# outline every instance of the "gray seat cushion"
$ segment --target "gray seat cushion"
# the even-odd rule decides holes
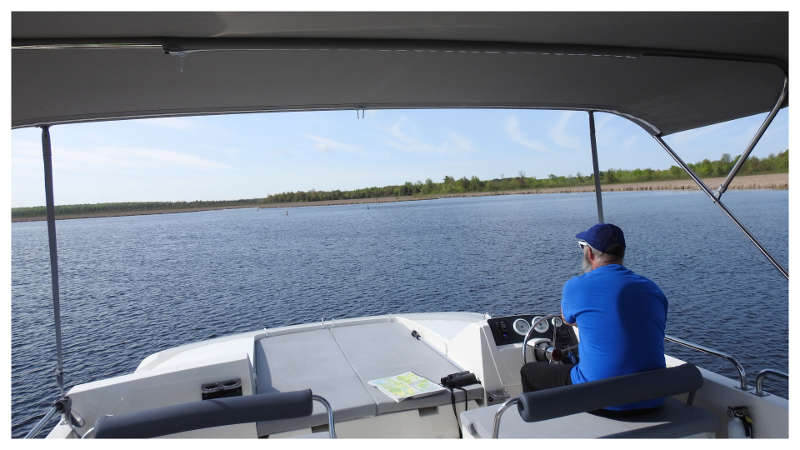
[[[509,408],[502,416],[499,437],[504,438],[664,438],[683,437],[706,432],[714,433],[716,429],[715,417],[700,407],[686,405],[672,398],[666,398],[662,408],[633,417],[612,419],[584,412],[537,422],[524,422],[515,407]],[[492,438],[494,416],[500,405],[493,406],[462,412],[460,416],[463,425],[473,437]]]
[[[438,383],[441,378],[460,369],[425,343],[412,337],[409,330],[398,322],[388,320],[377,322],[302,331],[282,335],[268,336],[257,341],[255,350],[256,389],[258,393],[279,392],[307,389],[327,399],[334,409],[336,422],[396,412],[449,404],[452,398],[449,391],[426,397],[396,402],[368,383],[368,381],[411,371]],[[319,425],[327,423],[327,416],[323,407],[317,401],[310,417],[257,423],[259,436]],[[465,387],[469,399],[483,399],[483,389],[480,384]],[[464,402],[464,392],[455,390],[456,401]]]
[[[256,342],[255,369],[257,373],[256,388],[258,393],[281,392],[310,388],[314,394],[324,397],[334,408],[336,421],[376,415],[377,410],[374,402],[344,357],[328,329],[316,329],[302,332],[263,338]],[[318,402],[314,402],[313,412],[310,417],[258,423],[258,434],[263,435],[320,425],[327,423],[327,414],[325,408]]]
[[[410,370],[421,376],[438,383],[442,377],[461,370],[440,354],[436,352],[423,342],[412,337],[409,330],[398,322],[381,322],[354,326],[339,327],[331,330],[355,371],[365,383],[367,389],[377,405],[377,413],[382,414],[441,405],[450,403],[450,391],[415,399],[409,399],[397,402],[388,397],[375,387],[366,383],[371,380],[397,375]],[[471,400],[483,397],[483,388],[480,384],[464,387]],[[456,401],[463,401],[463,391],[455,390]]]

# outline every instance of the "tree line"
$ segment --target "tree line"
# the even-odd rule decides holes
[[[397,185],[346,190],[319,191],[315,190],[278,193],[261,198],[221,201],[163,202],[137,202],[59,205],[55,207],[56,215],[92,215],[163,210],[177,210],[255,206],[293,202],[309,202],[387,197],[418,196],[429,196],[475,192],[497,192],[530,189],[589,186],[594,184],[594,174],[584,175],[559,176],[552,174],[544,178],[528,177],[522,171],[515,177],[503,177],[482,181],[477,176],[456,178],[446,175],[441,183],[429,179]],[[690,178],[678,165],[663,170],[645,169],[622,170],[614,169],[599,172],[600,184],[634,183],[652,181],[663,181]],[[738,174],[747,175],[788,172],[788,149],[776,155],[772,154],[762,159],[752,156],[746,160]],[[711,161],[706,159],[688,166],[700,177],[722,177],[727,175],[739,157],[733,158],[726,152],[719,160]],[[12,218],[43,217],[46,213],[45,206],[12,208]]]
[[[477,176],[456,178],[446,175],[441,183],[430,179],[414,182],[406,182],[402,185],[392,185],[380,187],[371,187],[345,191],[338,190],[328,191],[297,191],[270,195],[265,199],[266,203],[303,202],[423,195],[456,194],[472,192],[498,192],[515,190],[585,186],[594,185],[594,174],[585,175],[559,176],[552,174],[545,178],[527,177],[523,171],[515,177],[504,177],[481,181]],[[611,169],[599,172],[600,184],[634,183],[652,181],[663,181],[690,178],[678,165],[663,170],[645,169],[624,170],[620,169]],[[753,156],[747,159],[737,175],[746,175],[788,172],[788,149],[776,155],[772,154],[762,159]],[[707,159],[689,166],[699,177],[722,177],[727,175],[739,157],[733,158],[726,152],[719,160],[711,161]]]

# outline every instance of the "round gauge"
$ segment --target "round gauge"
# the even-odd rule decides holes
[[[519,318],[513,322],[512,327],[516,333],[522,336],[526,336],[532,326],[525,319]]]
[[[563,324],[563,320],[559,317],[554,317],[552,320],[552,322],[553,326],[557,328],[562,326]]]
[[[549,330],[549,325],[547,320],[539,320],[543,318],[541,317],[535,317],[531,323],[535,324],[534,330],[539,333],[545,333]]]

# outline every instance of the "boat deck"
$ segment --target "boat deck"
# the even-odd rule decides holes
[[[451,402],[451,393],[447,391],[424,397],[396,402],[367,382],[375,379],[397,375],[409,370],[436,383],[446,375],[463,370],[448,358],[437,352],[424,341],[416,339],[408,328],[395,320],[389,319],[373,323],[312,329],[302,329],[292,333],[264,337],[255,342],[256,393],[284,392],[311,388],[313,392],[326,398],[336,408],[336,422],[447,405]],[[326,410],[321,405],[315,404],[312,416],[302,418],[258,423],[258,436],[327,424]],[[464,387],[469,400],[483,400],[484,392],[480,384]],[[463,404],[465,392],[455,390],[456,401]]]

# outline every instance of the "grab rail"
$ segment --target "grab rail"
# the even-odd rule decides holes
[[[689,394],[686,404],[691,406],[696,391],[702,386],[704,380],[698,368],[692,364],[687,363],[679,366],[629,374],[566,386],[562,386],[523,393],[519,396],[503,404],[495,413],[492,438],[497,438],[499,434],[501,416],[514,404],[518,405],[519,417],[525,422],[538,422],[604,408],[610,405],[626,404],[687,393]]]
[[[518,396],[507,401],[499,408],[495,414],[493,424],[493,429],[492,438],[497,439],[499,435],[500,424],[500,420],[504,412],[510,407],[521,402]]]
[[[754,393],[758,396],[764,396],[769,395],[763,391],[763,380],[770,374],[779,376],[787,380],[789,377],[787,373],[773,369],[766,368],[762,370],[757,374],[755,384],[755,388]]]
[[[319,396],[313,395],[310,389],[295,391],[266,393],[210,399],[159,407],[112,416],[106,415],[97,419],[94,424],[94,438],[147,438],[158,437],[218,426],[309,417],[314,413],[313,401],[319,401],[327,410],[330,437],[335,438],[334,412],[329,402]]]
[[[326,408],[328,417],[329,434],[329,438],[333,439],[337,438],[335,431],[334,416],[333,408],[327,400],[321,396],[317,395],[312,395],[312,400],[318,401],[320,403]]]
[[[720,357],[726,359],[734,364],[739,374],[740,384],[740,389],[744,391],[748,390],[745,370],[741,363],[732,356],[728,354],[712,348],[708,347],[675,337],[666,334],[664,340],[671,342],[705,353]]]

